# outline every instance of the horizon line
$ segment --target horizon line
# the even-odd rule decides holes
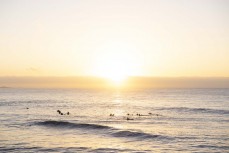
[[[22,77],[39,78],[49,78],[53,77],[58,78],[73,77],[84,78],[101,78],[106,79],[106,77],[101,76],[85,75],[73,75],[59,76],[55,75],[57,76],[52,75],[42,76],[25,76],[27,75],[23,76],[16,76],[6,75],[4,76],[0,76],[0,78],[13,77],[17,78],[21,77],[22,79]],[[127,78],[229,78],[229,76],[146,76],[137,75],[133,76],[127,76]]]

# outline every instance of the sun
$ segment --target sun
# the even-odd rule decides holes
[[[96,55],[93,64],[93,75],[105,78],[111,82],[112,84],[120,86],[120,85],[124,84],[125,80],[130,76],[136,75],[138,74],[139,66],[138,58],[140,56],[135,55],[134,53],[134,49],[127,45],[122,43],[116,43],[110,44],[108,42],[106,46],[102,48],[101,46],[100,50],[102,50],[99,55]]]
[[[129,76],[121,75],[115,75],[113,76],[108,76],[107,78],[112,81],[115,85],[120,85],[124,83],[124,82],[128,77]]]
[[[100,77],[102,77],[110,81],[112,84],[117,85],[122,85],[124,82],[128,77],[131,74],[130,69],[127,62],[124,60],[119,59],[121,58],[117,58],[111,57],[113,58],[108,58],[101,60],[100,59],[99,65],[96,69],[96,75]]]
[[[115,65],[112,65],[112,63],[109,67],[109,64],[107,65],[108,67],[104,67],[104,71],[100,73],[100,76],[110,81],[113,85],[117,85],[119,86],[123,84],[124,82],[128,77],[128,73],[127,68],[125,72],[125,68],[120,67],[119,64]]]

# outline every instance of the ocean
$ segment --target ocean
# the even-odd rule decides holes
[[[37,152],[35,153],[54,152],[68,153],[72,152],[83,153],[87,152],[98,153],[110,153],[122,152],[130,153],[167,152],[229,152],[229,89],[147,89],[131,90],[111,89],[107,90],[99,89],[34,89],[12,88],[0,88],[0,153],[7,153],[11,152],[22,153]]]

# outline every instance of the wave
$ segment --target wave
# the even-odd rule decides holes
[[[32,147],[28,147],[21,145],[19,146],[10,146],[0,147],[0,152],[3,153],[8,153],[13,152],[11,153],[19,152],[23,153],[32,152],[67,152],[65,151],[70,152],[89,152],[87,151],[91,149],[90,148],[84,147],[61,147],[49,148],[37,146],[36,148],[36,146]]]
[[[133,137],[146,139],[150,139],[162,137],[163,136],[157,135],[155,135],[142,132],[129,131],[125,130],[126,131],[119,131],[112,134],[114,137],[124,137],[126,138]]]
[[[102,125],[94,124],[78,123],[73,123],[65,121],[54,121],[50,120],[48,121],[38,122],[35,124],[40,125],[53,127],[66,128],[78,128],[93,129],[109,129],[112,127]]]
[[[126,130],[119,129],[108,126],[96,124],[79,123],[75,123],[64,121],[58,121],[48,120],[50,121],[46,121],[36,122],[35,125],[39,125],[48,127],[57,128],[62,128],[79,129],[96,130],[100,130],[104,135],[104,133],[114,137],[127,138],[147,139],[153,139],[157,138],[162,139],[169,139],[171,140],[172,138],[166,136],[158,135],[151,134],[140,131]],[[95,132],[98,134],[101,132]]]
[[[229,110],[216,109],[202,108],[196,108],[180,107],[165,107],[161,108],[156,108],[156,110],[171,110],[178,111],[189,112],[204,113],[223,114],[223,115],[225,114],[229,114]]]
[[[0,145],[0,152],[3,153],[13,153],[18,152],[22,153],[35,152],[92,152],[96,153],[109,152],[136,152],[139,150],[128,149],[122,148],[124,149],[119,148],[115,148],[109,147],[100,148],[82,147],[40,147],[42,146],[27,147],[22,145],[20,146],[7,146],[1,147]]]
[[[193,147],[202,148],[206,148],[219,149],[228,150],[229,148],[229,146],[223,146],[213,145],[209,145],[201,144]]]

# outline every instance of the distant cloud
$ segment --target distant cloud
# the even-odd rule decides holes
[[[30,67],[26,69],[27,71],[32,72],[37,72],[41,71],[37,68],[33,67]]]

